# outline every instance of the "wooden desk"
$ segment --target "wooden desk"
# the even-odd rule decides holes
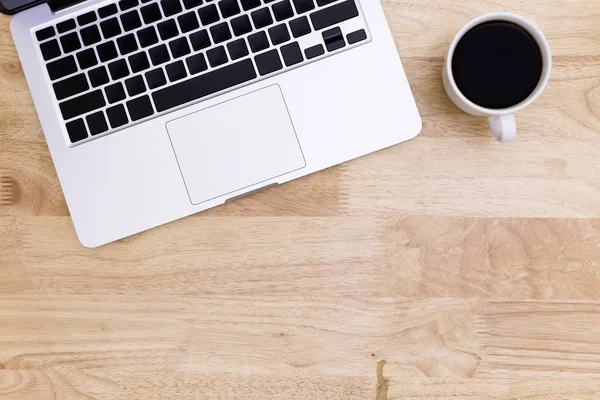
[[[390,399],[600,399],[600,27],[599,2],[584,0],[465,0],[387,0],[384,7],[424,120],[423,133],[415,140],[213,210],[90,251],[77,241],[9,32],[9,18],[0,19],[0,173],[16,182],[12,204],[0,206],[0,399],[53,399],[368,400],[376,398],[375,362],[385,357]],[[516,142],[503,146],[492,140],[485,121],[462,114],[446,99],[441,82],[442,58],[451,39],[460,26],[480,13],[509,10],[531,18],[546,32],[556,58],[549,88],[534,105],[517,116],[521,134]]]

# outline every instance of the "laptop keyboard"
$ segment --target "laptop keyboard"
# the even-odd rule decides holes
[[[79,143],[99,137],[168,112],[178,107],[205,99],[326,57],[339,50],[352,48],[367,41],[366,23],[355,0],[141,0],[121,0],[36,31],[34,35],[39,43],[40,55],[44,61],[62,119],[71,143]]]

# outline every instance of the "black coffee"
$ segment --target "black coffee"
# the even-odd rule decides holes
[[[518,25],[503,21],[493,21],[484,23],[473,28],[464,35],[456,47],[452,61],[452,70],[456,84],[465,97],[474,103],[485,108],[498,109],[508,108],[517,105],[528,97],[536,88],[541,78],[543,66],[542,53],[537,43],[529,33]]]

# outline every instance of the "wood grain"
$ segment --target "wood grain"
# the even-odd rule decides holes
[[[600,399],[600,122],[600,9],[594,1],[384,0],[383,5],[424,121],[423,133],[412,141],[96,249],[85,249],[78,243],[8,28],[9,18],[0,18],[0,183],[0,399],[83,399],[372,400],[377,396],[375,365],[384,358],[389,399]],[[511,145],[499,145],[491,138],[485,121],[461,113],[446,99],[440,79],[443,56],[453,35],[469,19],[489,11],[513,11],[530,18],[545,31],[554,53],[554,71],[547,89],[537,102],[517,116],[521,136]]]
[[[479,391],[487,384],[504,394],[506,390],[542,390],[536,380],[566,381],[565,391],[575,390],[590,394],[600,389],[600,342],[600,309],[597,303],[581,302],[488,301],[476,299],[398,299],[367,296],[306,297],[293,295],[178,295],[100,296],[74,295],[34,295],[4,296],[0,303],[2,309],[1,330],[4,390],[25,392],[39,385],[50,386],[60,395],[99,398],[132,398],[147,392],[156,398],[208,397],[235,398],[270,396],[275,397],[332,399],[347,391],[346,398],[369,398],[375,387],[374,365],[379,358],[387,359],[391,399],[411,387],[441,385],[439,399],[449,395],[444,385],[466,386],[455,393]],[[423,389],[425,395],[434,395],[436,388]]]

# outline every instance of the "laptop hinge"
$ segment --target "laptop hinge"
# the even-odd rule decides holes
[[[83,2],[87,0],[51,0],[47,2],[47,3],[52,12],[56,12],[63,9],[70,7]]]

